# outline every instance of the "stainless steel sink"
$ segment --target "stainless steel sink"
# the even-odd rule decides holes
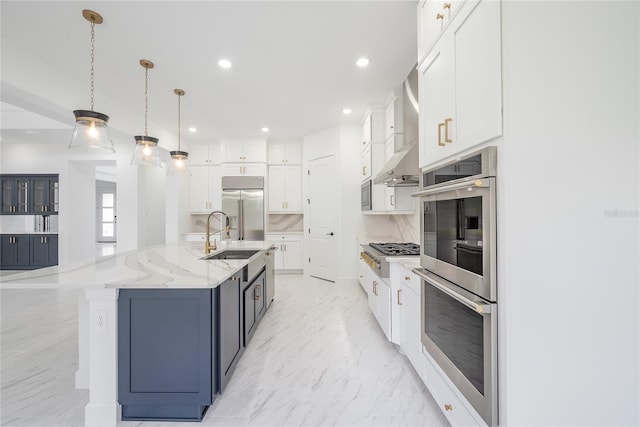
[[[224,250],[224,251],[211,255],[205,257],[202,259],[209,260],[231,260],[248,259],[260,251],[256,250]]]

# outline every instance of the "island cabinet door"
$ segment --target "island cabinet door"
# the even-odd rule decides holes
[[[240,277],[233,276],[218,287],[218,308],[219,318],[218,320],[219,334],[218,358],[219,362],[219,387],[218,392],[222,393],[232,374],[242,353],[243,348],[242,315],[242,305],[241,282]]]
[[[264,270],[258,275],[244,291],[244,346],[246,347],[251,339],[259,322],[266,311],[267,304],[265,295],[266,291],[266,274]]]
[[[201,420],[206,409],[212,402],[212,387],[218,384],[213,368],[212,358],[216,353],[216,340],[212,338],[212,332],[217,330],[216,324],[217,316],[212,316],[213,293],[212,289],[120,289],[118,304],[118,400],[122,407],[122,420]]]

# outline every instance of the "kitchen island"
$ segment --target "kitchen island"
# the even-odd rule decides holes
[[[223,242],[215,254],[230,250],[256,251],[247,259],[204,259],[203,246],[197,243],[170,244],[96,259],[2,277],[0,288],[63,289],[84,289],[84,294],[79,300],[79,369],[76,375],[76,388],[89,388],[90,397],[85,409],[85,425],[116,425],[122,414],[132,419],[197,419],[223,388],[260,319],[271,301],[272,271],[268,273],[270,242]],[[198,364],[192,372],[172,376],[177,381],[163,380],[172,361],[178,360],[178,368],[185,369],[185,360],[197,360]],[[190,320],[196,318],[199,333],[186,336]],[[144,357],[152,357],[154,349],[159,352],[155,364],[145,363]],[[249,271],[261,258],[267,269]],[[192,304],[197,294],[198,315],[194,317]],[[209,378],[201,380],[200,368],[208,369]],[[176,398],[172,404],[159,399],[161,395]],[[167,354],[171,348],[181,348],[183,353]],[[189,388],[196,383],[200,390],[195,394]],[[230,331],[222,326],[231,324],[238,328]],[[203,350],[194,356],[187,348]],[[188,397],[197,395],[199,400],[194,404]],[[220,304],[220,298],[229,299],[230,303]],[[145,323],[135,319],[155,319]],[[191,385],[185,378],[195,379]],[[139,339],[147,340],[141,347]]]

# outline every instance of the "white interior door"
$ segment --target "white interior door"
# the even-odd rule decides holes
[[[116,226],[117,222],[116,199],[116,183],[103,181],[97,181],[96,188],[96,238],[97,242],[116,242]]]
[[[309,174],[308,178],[309,188],[309,275],[335,282],[337,275],[337,242],[335,234],[335,228],[337,221],[336,202],[337,198],[335,176],[335,156],[329,156],[309,161]]]

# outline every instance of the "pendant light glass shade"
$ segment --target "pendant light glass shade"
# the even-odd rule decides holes
[[[188,163],[188,153],[184,151],[171,151],[171,161],[168,174],[172,176],[189,176],[191,175]]]
[[[164,167],[164,163],[161,158],[160,151],[158,145],[158,139],[150,136],[134,136],[136,144],[131,163],[131,165],[147,165]]]
[[[153,61],[142,59],[139,62],[142,67],[145,68],[145,136],[134,136],[136,145],[131,162],[131,165],[147,165],[165,167],[161,157],[158,145],[158,138],[148,136],[148,70],[154,67]]]
[[[76,122],[69,147],[70,150],[85,151],[104,154],[115,153],[115,149],[110,134],[107,124],[109,117],[101,113],[87,110],[75,110],[74,113]]]
[[[191,176],[188,163],[188,152],[184,151],[181,151],[181,106],[180,99],[186,93],[180,89],[175,89],[174,92],[178,97],[178,150],[170,152],[171,157],[171,161],[168,174],[172,176]]]
[[[91,23],[91,51],[90,94],[90,110],[77,110],[73,111],[76,122],[69,146],[69,150],[74,150],[98,153],[115,153],[115,149],[112,141],[107,123],[109,119],[107,115],[94,111],[94,75],[95,25],[103,22],[102,16],[96,12],[89,10],[82,10],[83,17]]]

